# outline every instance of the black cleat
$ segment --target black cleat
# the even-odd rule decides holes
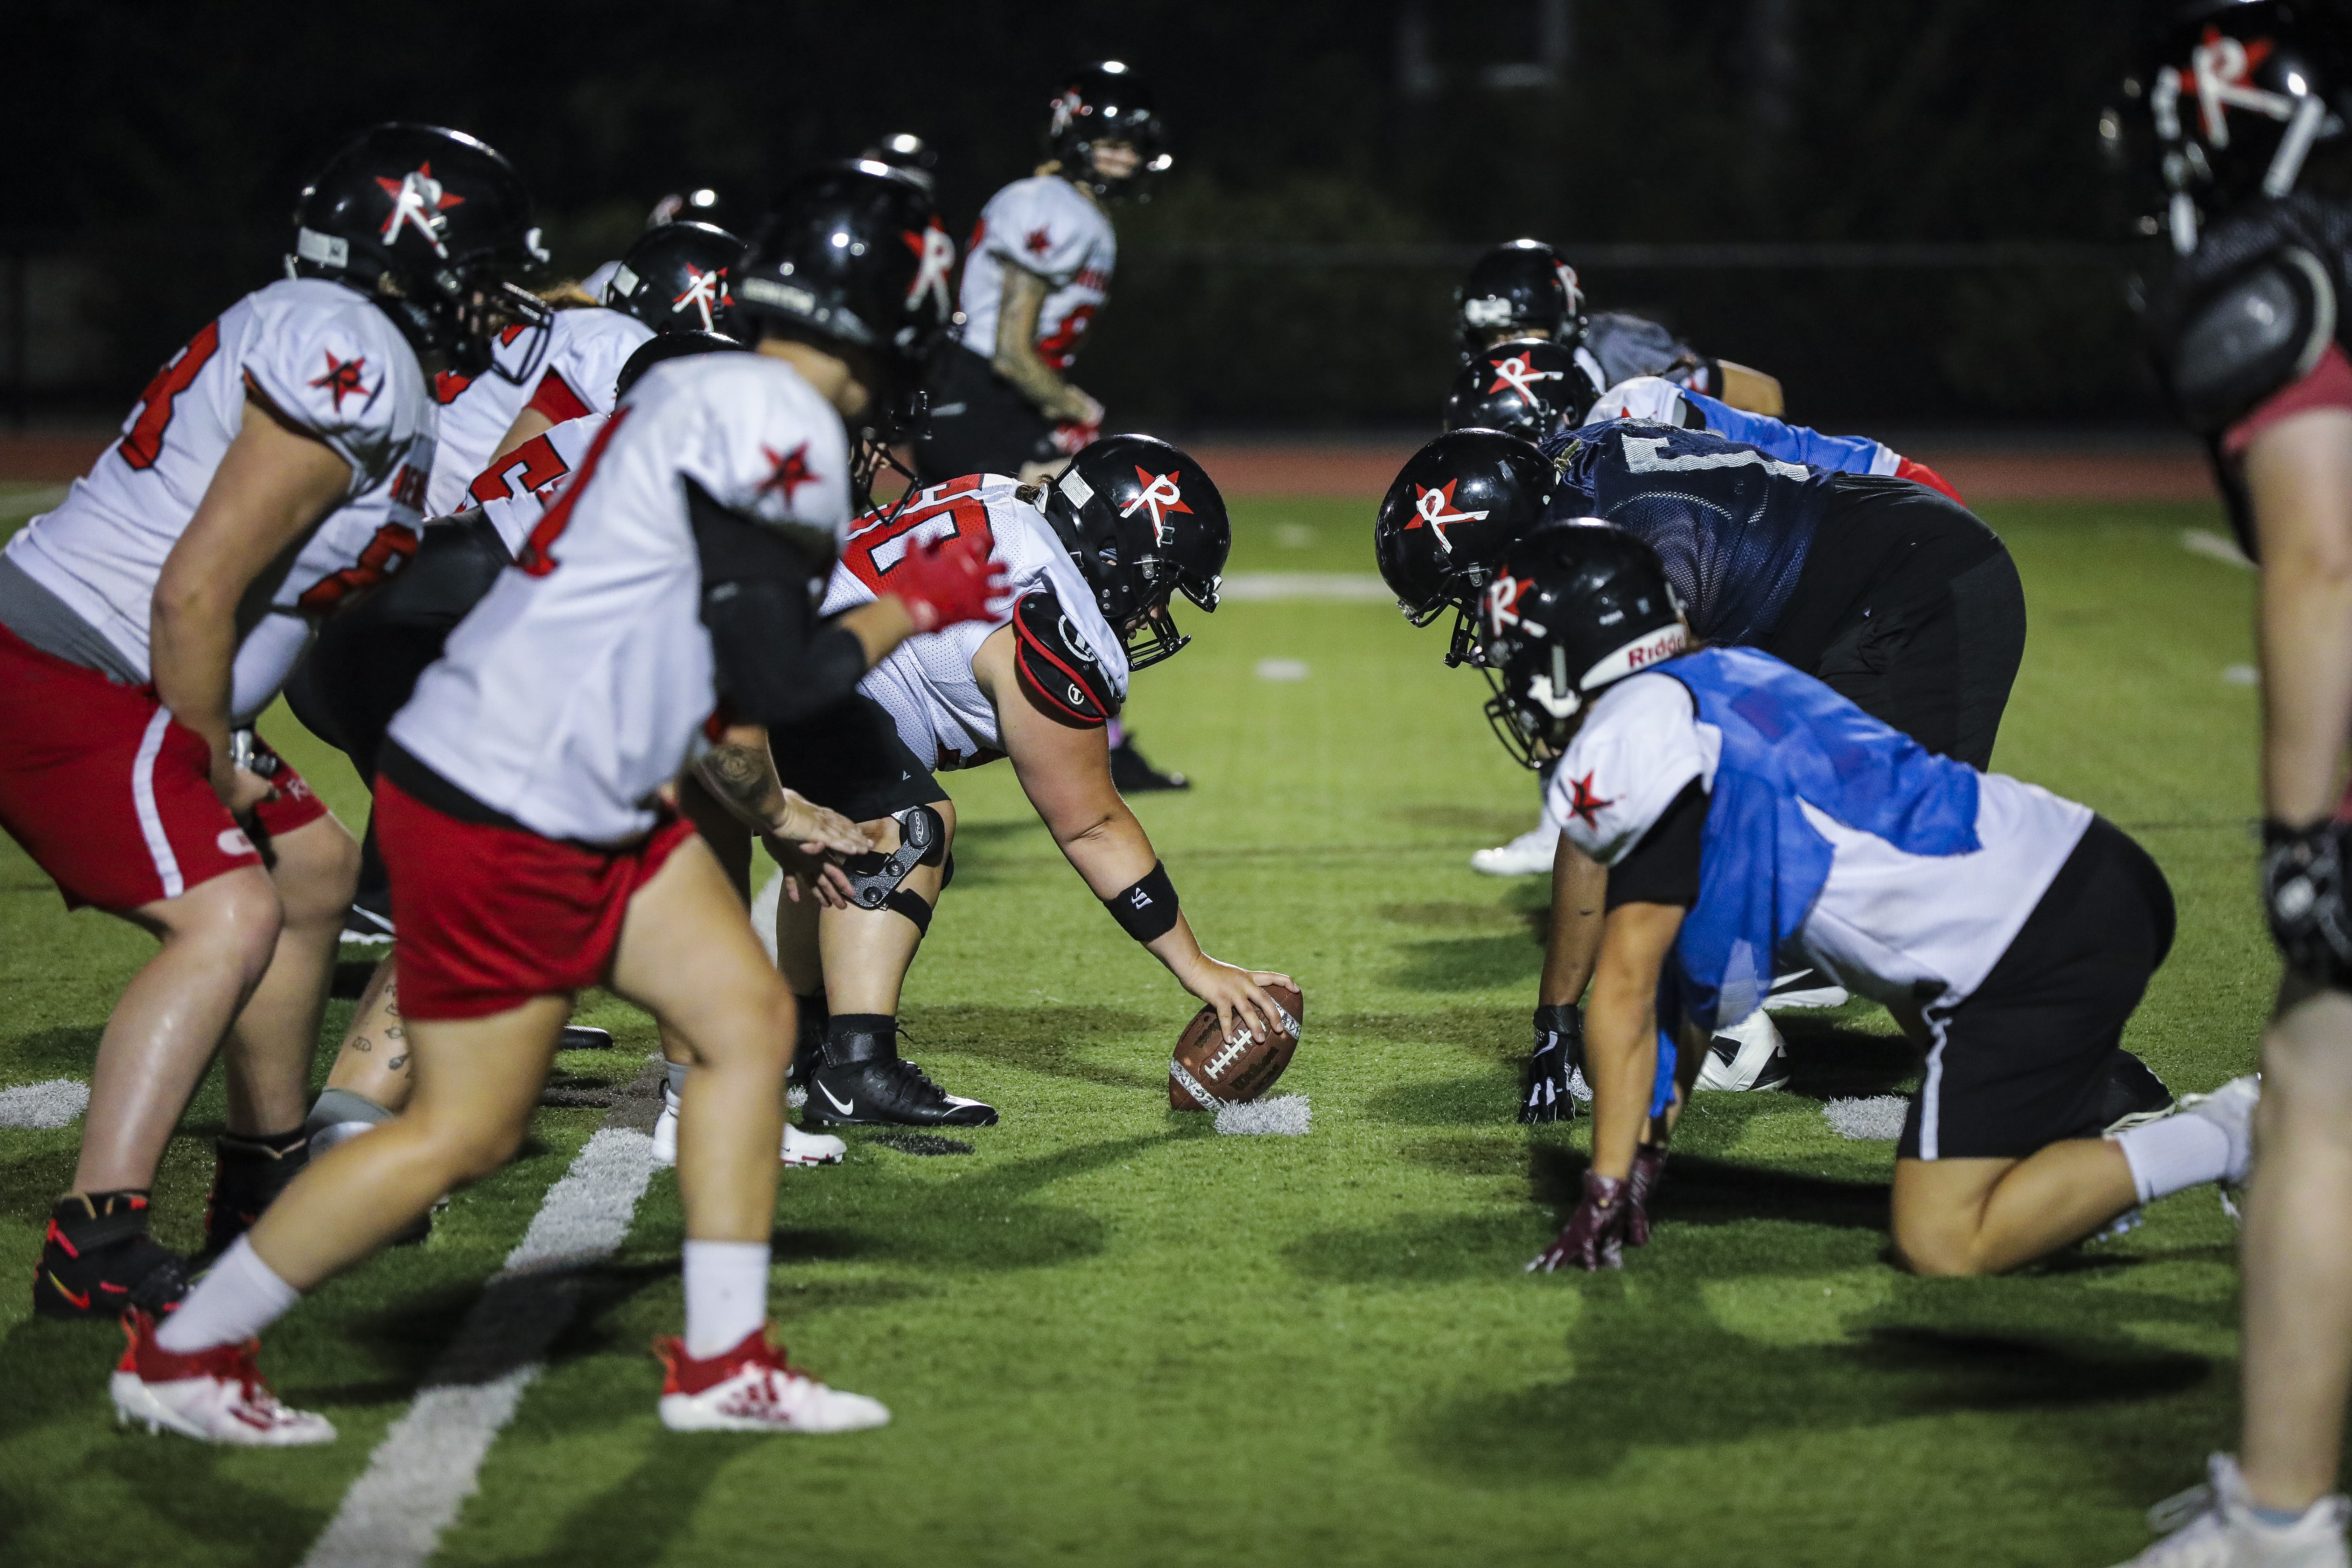
[[[1000,1119],[993,1106],[940,1090],[918,1066],[890,1055],[839,1065],[825,1062],[811,1073],[802,1121],[811,1128],[839,1125],[993,1126]]]
[[[2119,1047],[2112,1051],[2097,1114],[2105,1133],[2112,1134],[2155,1121],[2173,1111],[2176,1099],[2159,1078],[2139,1058]]]
[[[190,1286],[190,1272],[184,1259],[152,1238],[148,1232],[148,1199],[142,1192],[111,1192],[66,1198],[56,1204],[46,1232],[33,1285],[33,1307],[37,1317],[117,1321],[126,1308],[137,1307],[159,1317],[174,1308]]]
[[[1159,791],[1182,791],[1191,788],[1189,778],[1181,773],[1157,771],[1141,754],[1129,735],[1110,751],[1110,767],[1115,787],[1121,795]]]
[[[610,1032],[601,1028],[569,1024],[562,1029],[559,1042],[559,1050],[611,1050],[614,1047],[614,1037]]]
[[[308,1162],[309,1151],[308,1128],[279,1138],[252,1138],[227,1133],[217,1138],[215,1173],[207,1203],[205,1246],[188,1261],[192,1273],[202,1274],[246,1233]]]

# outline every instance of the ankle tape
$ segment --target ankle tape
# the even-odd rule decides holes
[[[896,1057],[897,1019],[887,1015],[844,1015],[834,1016],[829,1021],[822,1057],[826,1066],[845,1066],[872,1059],[890,1059]]]
[[[68,1237],[76,1251],[99,1249],[149,1234],[149,1209],[146,1193],[135,1189],[97,1193],[63,1200],[52,1210],[52,1224]]]

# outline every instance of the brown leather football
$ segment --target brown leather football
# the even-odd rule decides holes
[[[1283,1076],[1297,1047],[1303,1017],[1303,994],[1292,987],[1274,984],[1265,988],[1286,1015],[1287,1032],[1262,1040],[1249,1028],[1239,1029],[1230,1043],[1220,1035],[1215,1009],[1205,1005],[1186,1026],[1175,1047],[1170,1066],[1169,1094],[1171,1108],[1181,1110],[1211,1110],[1218,1104],[1248,1101],[1260,1098]]]

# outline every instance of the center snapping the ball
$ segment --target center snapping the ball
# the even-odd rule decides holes
[[[1185,1027],[1174,1048],[1170,1066],[1169,1096],[1171,1108],[1181,1110],[1213,1110],[1220,1104],[1255,1100],[1270,1089],[1285,1072],[1298,1045],[1303,1017],[1303,994],[1292,987],[1274,984],[1264,988],[1282,1010],[1284,1032],[1263,1039],[1244,1022],[1249,1015],[1237,1008],[1235,1037],[1229,1042],[1221,1036],[1215,1008],[1204,1005]]]

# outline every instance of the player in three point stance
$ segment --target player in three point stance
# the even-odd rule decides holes
[[[919,542],[949,538],[977,541],[1005,571],[1014,602],[1001,615],[908,641],[864,679],[861,702],[807,737],[774,737],[782,782],[900,845],[887,897],[856,908],[780,905],[778,958],[811,1020],[832,1009],[821,1050],[801,1058],[810,1077],[803,1115],[812,1125],[883,1121],[986,1124],[994,1110],[942,1093],[896,1056],[899,988],[947,879],[954,809],[931,773],[1009,758],[1024,790],[1075,869],[1128,933],[1150,950],[1189,992],[1215,1006],[1224,1027],[1274,1028],[1276,1005],[1263,987],[1287,977],[1227,965],[1202,953],[1148,837],[1112,783],[1105,723],[1126,698],[1130,672],[1170,658],[1186,644],[1168,609],[1176,593],[1213,611],[1231,533],[1220,496],[1199,465],[1166,442],[1129,434],[1088,446],[1043,494],[1003,475],[977,475],[923,489],[903,508],[862,519],[834,575],[825,608],[842,611],[888,591]],[[913,823],[934,837],[929,849],[907,847],[898,834]]]
[[[2323,158],[2340,178],[2352,106],[2352,40],[2339,7],[2301,4],[2175,5],[2130,90],[2151,115],[2176,260],[2171,277],[2152,289],[2148,324],[2159,374],[2187,424],[2206,439],[2242,544],[2262,565],[2259,617],[2264,696],[2263,899],[2287,969],[2261,1047],[2265,1086],[2257,1120],[2262,1167],[2245,1209],[2242,1240],[2242,1424],[2239,1456],[2211,1456],[2209,1486],[2158,1508],[2177,1528],[2134,1561],[2141,1568],[2343,1568],[2351,1504],[2338,1489],[2347,1386],[2352,1381],[2352,930],[2343,869],[2352,856],[2338,775],[2352,716],[2352,374],[2345,313],[2352,305],[2352,208],[2319,174]]]
[[[2161,873],[2135,842],[2085,807],[1925,750],[1815,679],[1753,648],[1693,647],[1660,557],[1633,534],[1596,521],[1547,524],[1513,546],[1486,598],[1486,659],[1501,677],[1487,710],[1500,738],[1528,764],[1552,754],[1551,810],[1578,848],[1606,868],[1605,921],[1585,1030],[1585,1068],[1593,1089],[1593,1161],[1571,1219],[1533,1268],[1618,1266],[1622,1246],[1647,1240],[1649,1199],[1665,1165],[1664,1133],[1706,1038],[1759,1008],[1776,967],[1811,967],[1885,1005],[1926,1055],[1926,1077],[1898,1143],[1891,1227],[1897,1254],[1916,1272],[1943,1275],[2000,1273],[2083,1238],[2137,1205],[2200,1183],[2245,1176],[2258,1080],[2243,1077],[2185,1110],[2102,1138],[2110,1055],[2173,936],[2173,902]]]
[[[1590,422],[1590,412],[1603,392],[1570,350],[1543,339],[1529,338],[1503,342],[1474,353],[1464,364],[1448,396],[1444,416],[1445,431],[1473,428],[1500,430],[1533,444]]]
[[[306,1290],[367,1257],[450,1189],[498,1169],[521,1139],[575,991],[599,980],[647,1008],[690,1055],[678,1183],[686,1214],[687,1337],[657,1346],[668,1368],[659,1409],[671,1428],[836,1431],[887,1420],[877,1402],[835,1392],[788,1363],[763,1331],[784,1080],[794,1029],[793,998],[753,940],[740,902],[695,831],[661,803],[717,708],[752,721],[786,724],[840,698],[905,636],[983,614],[992,587],[983,560],[954,542],[908,558],[892,595],[822,625],[812,609],[849,518],[847,419],[899,393],[949,328],[949,244],[917,186],[868,164],[813,173],[786,191],[739,279],[738,297],[761,305],[760,353],[694,356],[656,366],[632,391],[567,489],[391,724],[376,787],[383,847],[393,878],[404,1016],[418,1065],[415,1098],[402,1116],[314,1161],[163,1322],[132,1312],[112,1394],[124,1417],[216,1442],[282,1445],[331,1440],[326,1420],[280,1405],[256,1370],[252,1338]]]
[[[1103,407],[1066,378],[1095,316],[1105,306],[1118,251],[1108,205],[1143,195],[1150,180],[1172,165],[1150,90],[1126,64],[1112,59],[1075,70],[1053,103],[1048,136],[1054,161],[997,192],[983,209],[971,238],[959,300],[966,320],[961,348],[949,352],[929,395],[929,421],[915,447],[916,468],[925,485],[980,473],[1009,474],[1028,484],[1052,477],[1100,432]],[[1152,768],[1115,716],[1110,722],[1113,774],[1120,789],[1128,794],[1188,788],[1185,775]]]
[[[57,880],[68,903],[105,909],[160,937],[163,948],[124,991],[100,1044],[75,1188],[55,1209],[34,1279],[35,1308],[44,1315],[114,1318],[129,1301],[161,1311],[185,1288],[181,1261],[147,1236],[147,1193],[172,1128],[215,1051],[226,1053],[230,1109],[206,1224],[206,1257],[228,1246],[302,1161],[301,1103],[357,849],[299,777],[251,735],[317,622],[411,552],[434,442],[426,374],[436,366],[486,370],[491,337],[511,325],[536,332],[545,310],[508,279],[540,258],[526,189],[504,159],[472,138],[426,127],[381,126],[337,153],[299,203],[293,276],[251,294],[203,329],[151,383],[117,440],[57,510],[35,520],[0,555],[0,822]]]

